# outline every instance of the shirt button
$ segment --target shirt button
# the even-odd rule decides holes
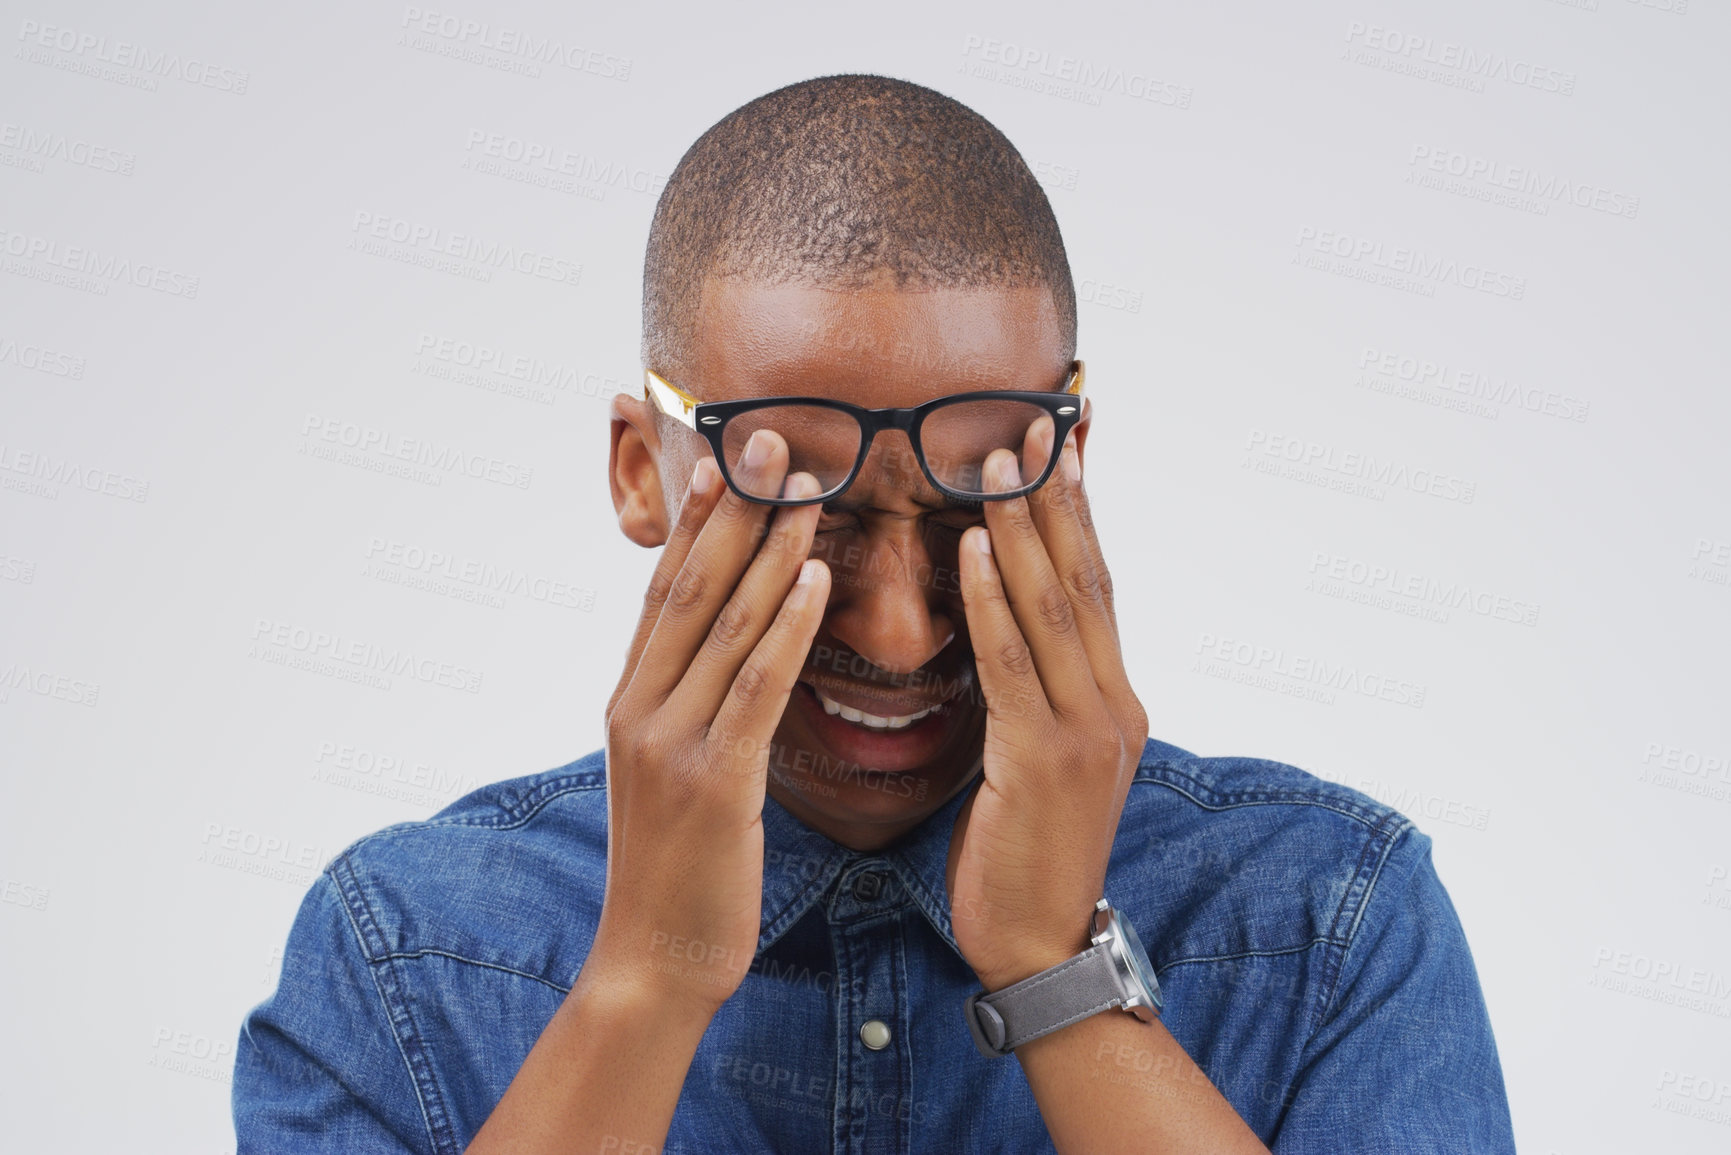
[[[889,1027],[881,1020],[873,1019],[863,1024],[860,1030],[861,1040],[867,1048],[875,1051],[883,1049],[890,1043],[891,1033]]]
[[[854,897],[858,900],[864,902],[870,902],[877,899],[882,890],[884,879],[882,872],[868,872],[856,876],[853,886]]]

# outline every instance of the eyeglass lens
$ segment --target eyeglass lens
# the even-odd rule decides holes
[[[985,461],[994,450],[1005,447],[1015,454],[1025,481],[1039,476],[1049,462],[1030,460],[1025,446],[1032,423],[1049,413],[1040,405],[1015,399],[960,400],[928,412],[921,426],[919,440],[928,469],[943,486],[967,496],[982,496],[1004,488],[1001,483],[988,484],[984,476]],[[850,413],[824,407],[794,404],[759,407],[731,417],[723,431],[726,464],[736,465],[747,441],[759,429],[769,428],[782,436],[789,449],[788,474],[803,471],[813,475],[826,498],[841,489],[860,452],[862,428]],[[769,499],[780,498],[779,478],[773,490],[746,477],[746,471],[732,468],[728,475],[749,497]],[[886,453],[885,466],[895,471],[898,458]],[[907,461],[909,474],[918,475],[917,464]]]

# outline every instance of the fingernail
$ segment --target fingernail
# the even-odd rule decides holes
[[[824,563],[815,559],[807,559],[801,566],[796,579],[796,585],[804,585],[812,583],[815,579],[819,569]]]
[[[754,469],[761,465],[768,456],[768,445],[762,429],[753,433],[746,443],[741,460],[742,467],[749,469]]]
[[[1000,461],[998,473],[1001,480],[1006,483],[1006,488],[1010,489],[1019,488],[1022,484],[1020,472],[1013,456],[1007,456]]]
[[[693,471],[690,481],[690,491],[694,494],[702,494],[708,492],[716,475],[717,469],[713,458],[705,455],[697,464]]]
[[[1061,454],[1061,466],[1068,482],[1075,483],[1081,479],[1081,469],[1078,456],[1073,446],[1066,445]]]
[[[992,547],[991,538],[989,530],[982,529],[976,536],[976,544],[979,551],[982,555],[989,557],[992,555]]]

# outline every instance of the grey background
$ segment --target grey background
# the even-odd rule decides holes
[[[1731,1141],[1731,725],[1731,514],[1726,503],[1726,9],[1698,0],[1297,5],[876,4],[861,12],[537,4],[4,5],[0,101],[0,1109],[17,1150],[232,1151],[227,1079],[240,1018],[272,988],[292,913],[323,860],[370,830],[427,815],[478,783],[547,769],[593,749],[653,557],[618,535],[604,485],[607,397],[637,383],[641,255],[655,192],[686,146],[724,112],[780,84],[833,71],[883,71],[948,91],[1003,127],[1049,186],[1083,297],[1080,340],[1097,414],[1088,478],[1122,603],[1132,677],[1159,737],[1200,753],[1269,756],[1368,791],[1419,820],[1472,943],[1497,1034],[1523,1151],[1720,1151]],[[418,480],[316,455],[345,425],[442,447],[527,487],[435,470]],[[397,221],[582,268],[574,285],[470,261],[429,269],[425,245],[375,245],[357,221]],[[477,693],[403,673],[365,685],[350,662],[292,669],[297,629],[480,674]],[[530,76],[496,38],[505,27],[587,50]],[[1364,454],[1471,502],[1395,484],[1353,493],[1345,454]],[[462,366],[483,347],[554,382],[526,397],[509,374]],[[486,156],[491,137],[540,146],[568,177]],[[1324,698],[1295,672],[1321,663],[1375,676]],[[1409,250],[1435,273],[1376,283]],[[1322,463],[1305,478],[1281,474],[1286,445]]]

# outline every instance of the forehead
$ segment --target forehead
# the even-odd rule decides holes
[[[773,284],[733,276],[706,280],[689,350],[688,380],[677,383],[705,401],[799,393],[831,397],[867,407],[910,406],[943,394],[984,389],[1052,389],[1060,382],[1068,364],[1058,314],[1049,290],[1042,286],[908,289],[889,287],[837,288],[801,283]]]

